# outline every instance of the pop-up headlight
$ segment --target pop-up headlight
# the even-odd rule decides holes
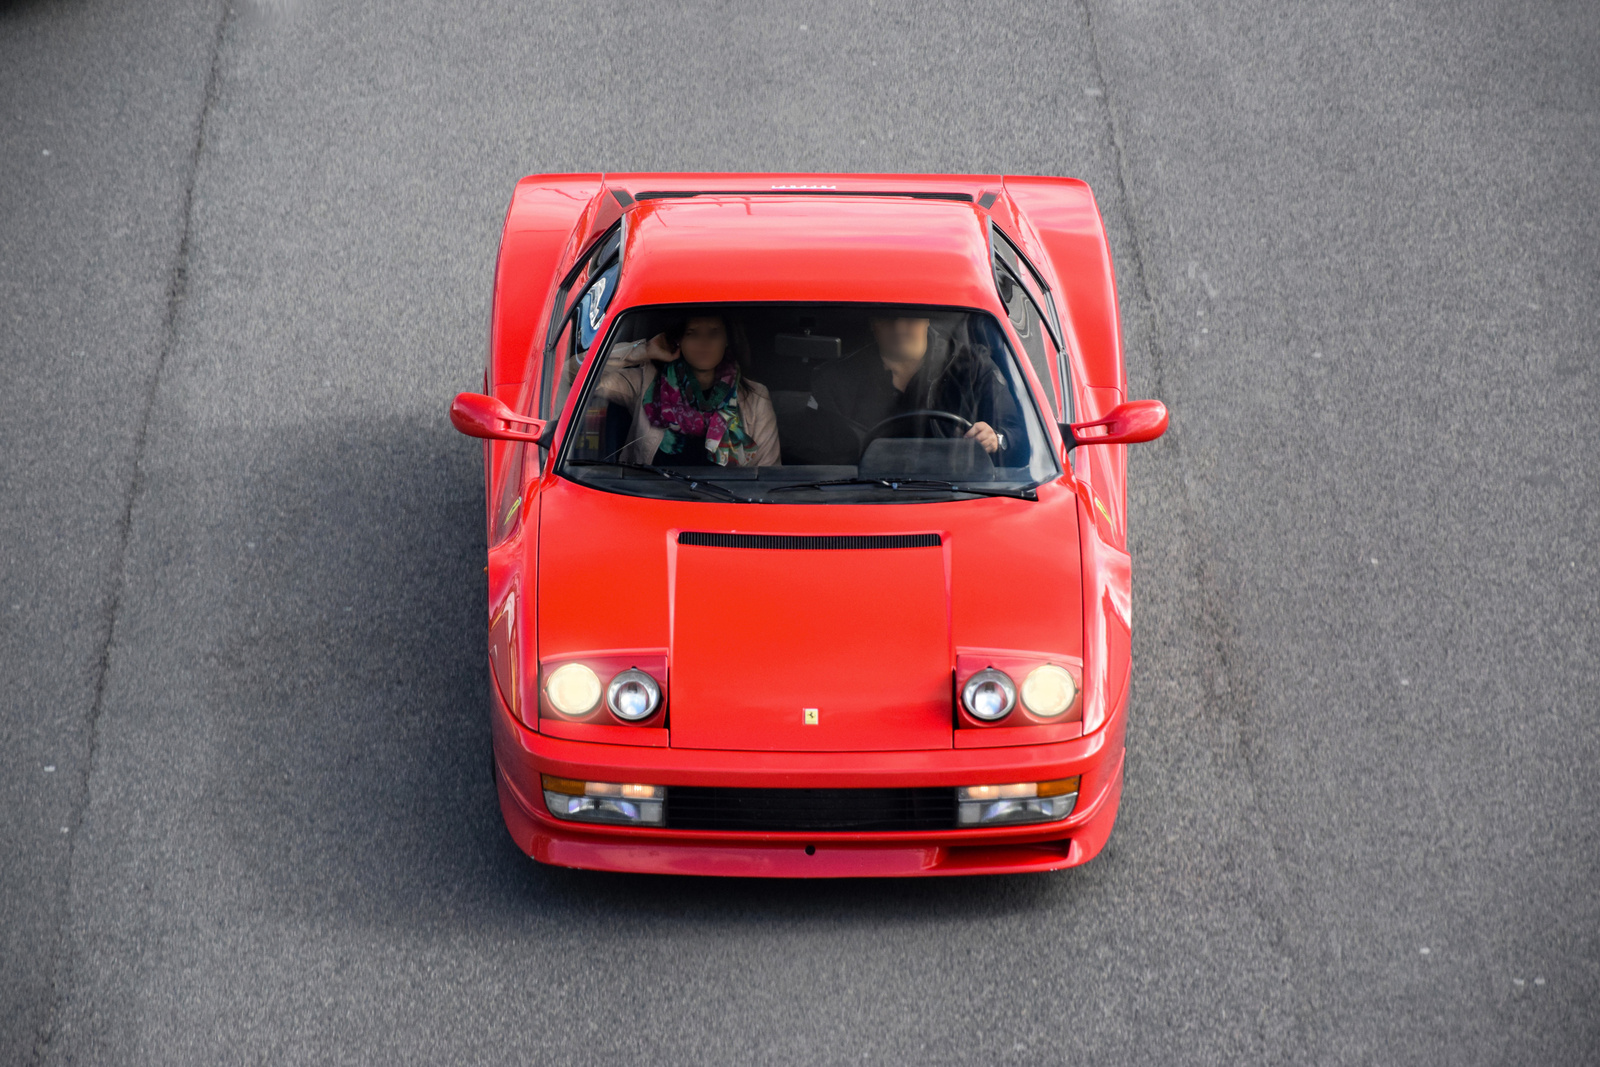
[[[649,717],[660,705],[660,688],[654,679],[646,672],[633,667],[618,673],[607,688],[607,706],[617,717],[629,722],[636,722]]]
[[[1081,657],[1061,652],[1036,652],[957,648],[955,667],[958,711],[956,726],[980,731],[993,727],[1037,728],[1081,723],[1083,703]],[[1036,740],[1063,740],[1075,735],[1072,730],[1036,731]],[[968,743],[1006,744],[1001,730],[992,740],[980,741],[976,732],[969,734]]]
[[[554,817],[566,820],[627,825],[664,826],[666,790],[664,786],[581,781],[542,775],[544,797],[547,808]]]
[[[648,649],[640,650],[604,651],[584,654],[578,659],[560,658],[541,662],[541,716],[545,721],[582,722],[585,729],[596,726],[609,730],[620,724],[663,727],[668,702],[667,679],[667,658],[664,652]],[[593,740],[618,740],[615,736]],[[587,739],[568,732],[575,739]]]
[[[963,827],[991,826],[1054,821],[1066,818],[1075,806],[1081,776],[1074,777],[1052,781],[961,787],[957,789],[958,811],[957,825]]]
[[[1008,715],[1016,703],[1016,690],[1011,678],[1002,671],[992,668],[987,668],[972,675],[962,690],[962,699],[967,711],[976,718],[987,722],[996,721]]]
[[[601,693],[600,681],[593,669],[584,664],[575,662],[562,665],[550,674],[545,686],[546,693],[552,705],[557,711],[569,716],[580,716],[592,711],[600,701]]]
[[[1021,690],[1021,702],[1033,714],[1042,718],[1054,718],[1063,714],[1072,706],[1077,694],[1077,689],[1072,675],[1064,668],[1051,662],[1032,670],[1024,681]]]

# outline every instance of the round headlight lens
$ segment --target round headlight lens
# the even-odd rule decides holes
[[[1031,713],[1040,717],[1051,718],[1061,715],[1072,706],[1077,692],[1076,685],[1070,673],[1063,667],[1053,664],[1045,664],[1033,670],[1024,681],[1021,691],[1022,702]]]
[[[566,663],[552,672],[545,685],[545,691],[551,703],[557,711],[570,716],[583,715],[593,710],[600,701],[601,687],[598,677],[592,669],[582,663]]]
[[[660,692],[658,684],[649,674],[636,668],[631,668],[616,675],[607,688],[607,704],[611,711],[620,718],[629,721],[639,721],[651,715],[660,704]]]
[[[1013,682],[1005,673],[993,668],[987,668],[972,675],[963,688],[962,697],[964,705],[970,714],[983,721],[996,721],[1007,715],[1014,708],[1016,692]]]

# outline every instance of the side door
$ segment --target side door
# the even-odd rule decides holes
[[[536,402],[542,355],[542,328],[548,320],[550,300],[559,273],[575,252],[574,246],[594,215],[603,185],[601,175],[533,175],[519,181],[508,206],[496,260],[483,390],[523,414]],[[497,543],[518,525],[522,509],[521,494],[525,474],[522,445],[508,442],[485,442],[485,498],[490,545]]]
[[[1049,261],[1045,265],[1059,285],[1064,324],[1056,318],[1055,293],[1045,290],[1058,344],[1064,421],[1087,421],[1101,416],[1126,399],[1114,279],[1103,224],[1089,188],[1075,179],[1007,176],[1005,190],[1036,236],[1029,247],[1040,248]],[[1074,449],[1070,458],[1075,478],[1090,490],[1090,514],[1100,535],[1108,544],[1122,546],[1126,536],[1126,445]]]
[[[554,310],[541,336],[533,339],[534,355],[527,361],[529,380],[518,385],[516,409],[547,421],[558,418],[615,288],[620,272],[622,225],[619,220],[586,250],[557,286],[551,305]],[[513,532],[529,505],[528,495],[549,454],[543,445],[504,442],[494,445],[504,450],[491,494],[490,545],[498,544]]]

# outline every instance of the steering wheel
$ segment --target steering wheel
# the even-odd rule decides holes
[[[930,409],[920,409],[894,415],[882,420],[867,430],[863,442],[863,447],[874,440],[880,435],[883,428],[896,421],[917,417],[930,417],[948,420],[957,423],[963,433],[971,429],[974,423],[958,415],[949,412]]]

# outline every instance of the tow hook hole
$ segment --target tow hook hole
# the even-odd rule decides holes
[[[814,855],[816,850],[814,845],[808,844],[805,848],[805,853],[809,856]]]

